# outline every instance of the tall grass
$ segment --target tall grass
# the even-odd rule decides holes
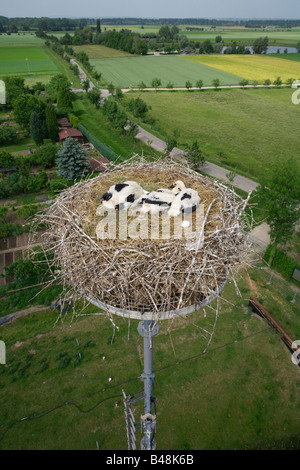
[[[157,450],[201,449],[244,449],[297,448],[299,405],[297,400],[299,368],[292,363],[290,353],[279,339],[261,319],[250,313],[246,300],[251,294],[261,298],[264,304],[277,321],[279,310],[289,315],[291,323],[296,320],[299,303],[293,304],[284,299],[287,286],[283,280],[279,291],[278,285],[267,285],[267,277],[258,269],[240,279],[239,286],[245,300],[237,299],[233,284],[226,287],[225,296],[233,304],[223,303],[212,344],[206,354],[202,354],[204,343],[199,327],[206,327],[211,318],[208,310],[206,320],[200,312],[175,321],[170,335],[165,334],[169,322],[160,322],[160,334],[154,340],[154,365],[155,379],[153,395],[157,398]],[[143,367],[142,340],[137,331],[137,322],[115,318],[118,328],[112,343],[112,325],[105,317],[88,315],[70,323],[70,316],[63,325],[56,322],[58,311],[51,310],[29,315],[1,327],[1,338],[7,346],[7,366],[0,365],[1,425],[36,415],[36,419],[16,423],[1,437],[6,428],[0,428],[0,449],[97,449],[96,440],[102,450],[127,449],[125,422],[122,401],[122,388],[129,395],[144,389],[140,376]],[[138,420],[142,410],[137,403],[135,415]],[[95,313],[96,309],[91,306],[82,313]],[[79,409],[72,405],[57,407],[71,400]],[[38,418],[37,413],[53,409]],[[290,328],[288,332],[293,336],[297,333]],[[114,407],[117,400],[120,407]]]

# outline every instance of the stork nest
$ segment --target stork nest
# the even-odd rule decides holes
[[[42,223],[45,228],[39,236],[39,241],[45,253],[55,253],[49,264],[57,280],[65,285],[74,296],[79,294],[85,298],[97,300],[102,304],[122,310],[139,312],[141,317],[151,314],[153,318],[160,319],[168,312],[177,312],[188,307],[197,309],[213,296],[219,294],[226,281],[230,278],[242,267],[248,264],[250,246],[246,232],[249,227],[249,219],[244,212],[248,201],[241,198],[229,187],[203,176],[183,165],[165,159],[148,163],[138,156],[129,161],[113,167],[96,177],[80,182],[60,193],[53,204],[44,211],[36,216],[37,225]],[[185,186],[197,190],[204,208],[204,216],[201,227],[203,238],[203,245],[193,250],[187,249],[187,241],[184,236],[180,238],[171,235],[169,239],[156,238],[98,239],[96,235],[96,228],[100,219],[96,212],[101,203],[101,197],[112,185],[129,180],[137,182],[147,191],[168,187],[178,180],[184,181]],[[37,243],[33,232],[31,244]],[[200,207],[193,215],[194,219]]]

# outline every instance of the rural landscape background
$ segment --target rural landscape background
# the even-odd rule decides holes
[[[276,332],[248,306],[250,297],[257,298],[294,341],[300,336],[300,302],[299,281],[295,274],[300,268],[299,195],[300,167],[299,112],[297,84],[300,79],[300,20],[227,20],[168,18],[36,18],[0,16],[0,79],[6,84],[6,102],[0,105],[0,267],[1,271],[0,338],[6,344],[6,364],[0,364],[0,449],[52,449],[121,450],[127,448],[122,391],[129,395],[142,390],[143,353],[136,320],[115,319],[118,329],[96,307],[78,302],[61,322],[58,300],[64,286],[53,284],[44,259],[30,259],[27,245],[34,215],[50,205],[61,192],[82,178],[82,161],[89,161],[84,178],[98,176],[91,162],[114,164],[138,154],[151,161],[171,154],[177,160],[185,155],[192,169],[231,186],[245,200],[251,187],[250,205],[254,215],[253,239],[258,259],[248,272],[226,286],[221,310],[213,340],[204,355],[205,342],[200,332],[210,321],[197,312],[175,321],[169,334],[167,324],[161,323],[154,350],[154,394],[157,399],[157,448],[162,450],[299,449],[299,367],[292,362],[291,353]],[[78,138],[70,151],[73,167],[63,164],[62,122],[66,122]],[[261,188],[272,188],[271,200],[264,200]]]

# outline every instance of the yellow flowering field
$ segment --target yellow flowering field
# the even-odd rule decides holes
[[[181,56],[182,58],[215,68],[244,78],[248,80],[262,82],[267,79],[273,81],[279,76],[284,84],[289,78],[300,79],[300,62],[263,55],[201,55],[199,56]]]

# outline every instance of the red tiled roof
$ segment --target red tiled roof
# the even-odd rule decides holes
[[[57,121],[60,127],[72,127],[72,125],[68,120],[67,118],[61,118],[57,119]]]
[[[64,129],[59,132],[59,139],[62,140],[66,139],[68,137],[83,137],[82,133],[77,129],[71,128],[69,129]]]

